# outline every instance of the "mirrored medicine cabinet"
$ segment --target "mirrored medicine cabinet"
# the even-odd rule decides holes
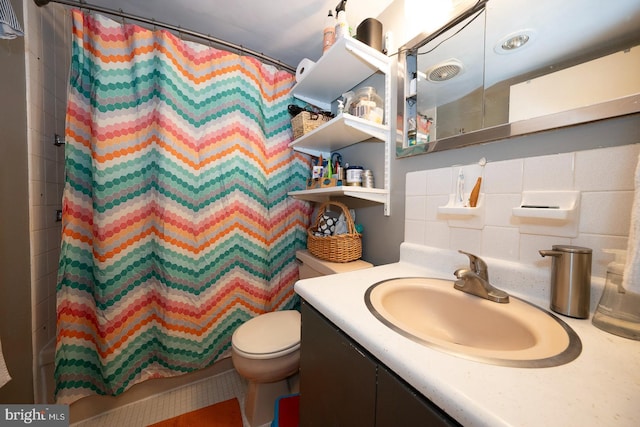
[[[419,36],[398,50],[398,121],[396,154],[398,158],[474,145],[512,137],[640,112],[640,3],[629,0],[608,3],[608,9],[594,12],[595,0],[566,0],[561,8],[555,0],[539,0],[535,2],[523,0],[481,0],[461,13],[446,25],[431,34]]]

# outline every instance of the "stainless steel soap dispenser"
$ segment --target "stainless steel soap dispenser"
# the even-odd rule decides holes
[[[566,245],[553,245],[551,250],[539,250],[540,256],[553,256],[551,280],[551,299],[550,308],[557,313],[577,318],[588,318],[590,305],[592,249],[583,247]]]

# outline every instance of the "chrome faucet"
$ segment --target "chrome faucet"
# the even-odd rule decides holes
[[[505,292],[492,286],[489,282],[488,275],[488,268],[486,263],[480,258],[475,255],[459,250],[459,252],[468,256],[470,261],[470,268],[466,269],[462,268],[455,271],[454,275],[459,279],[454,282],[454,288],[461,291],[499,303],[509,303],[509,295]]]

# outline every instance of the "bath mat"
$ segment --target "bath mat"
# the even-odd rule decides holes
[[[236,398],[221,402],[196,410],[147,426],[150,427],[203,427],[207,426],[216,427],[243,427],[243,423],[239,401]]]

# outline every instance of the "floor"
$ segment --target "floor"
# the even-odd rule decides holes
[[[244,407],[244,398],[247,386],[246,382],[235,370],[231,369],[213,376],[197,381],[115,408],[96,416],[71,424],[74,427],[141,427],[222,401],[237,397],[242,408]],[[248,427],[246,419],[243,426]]]

